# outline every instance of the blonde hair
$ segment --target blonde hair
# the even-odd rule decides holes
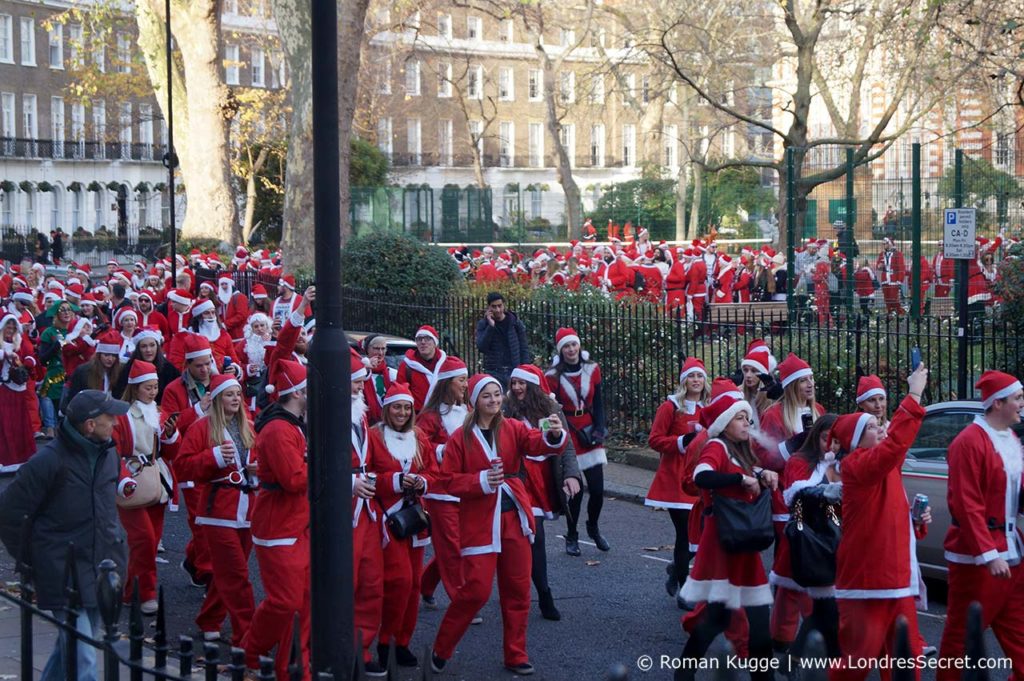
[[[761,414],[771,406],[772,402],[767,396],[766,391],[761,390],[759,386],[748,387],[744,381],[742,384],[742,390],[745,400],[750,403],[752,408],[757,415]]]
[[[818,418],[818,414],[816,398],[806,401],[797,394],[802,379],[797,379],[786,386],[780,401],[784,425],[790,434],[796,433],[801,421],[800,410],[804,407],[810,407],[812,422]]]
[[[711,382],[705,374],[704,376],[704,385],[697,402],[703,405],[709,400],[711,392]],[[680,405],[686,398],[688,391],[685,384],[690,377],[689,375],[681,381],[675,393],[675,396]]]
[[[225,413],[221,397],[224,393],[222,392],[213,399],[209,416],[209,437],[211,446],[218,446],[222,443],[223,434],[230,419]],[[247,450],[253,446],[255,437],[252,426],[245,412],[244,400],[233,418],[238,422],[240,435],[242,442],[242,447]]]
[[[389,428],[394,432],[405,433],[410,431],[414,433],[414,443],[415,451],[413,459],[417,467],[422,468],[423,464],[421,456],[419,437],[420,433],[419,429],[415,427],[415,411],[411,410],[410,417],[404,427],[400,429],[395,427],[391,415],[391,405],[386,405],[382,411],[381,422],[376,426],[383,436],[385,426]]]

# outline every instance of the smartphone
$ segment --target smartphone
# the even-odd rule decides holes
[[[922,361],[921,351],[919,347],[916,346],[911,349],[910,366],[911,371],[915,371],[920,365]]]

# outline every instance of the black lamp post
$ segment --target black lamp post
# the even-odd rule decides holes
[[[173,84],[172,76],[173,70],[172,47],[171,11],[171,0],[165,0],[166,76],[167,80],[167,108],[168,144],[162,159],[164,165],[168,171],[168,186],[171,259],[171,268],[172,282],[176,282],[176,222],[175,199],[175,171],[178,165],[178,158],[174,151],[173,112]]]

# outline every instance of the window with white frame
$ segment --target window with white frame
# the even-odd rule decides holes
[[[99,142],[98,149],[98,154],[100,158],[105,157],[106,127],[106,119],[105,102],[102,100],[93,101],[92,111],[93,125],[93,135],[97,142]]]
[[[23,136],[31,140],[38,139],[37,99],[35,94],[33,94],[25,94],[22,98],[23,125],[22,132]]]
[[[625,77],[625,83],[624,104],[628,106],[631,105],[631,101],[635,98],[636,90],[636,74],[627,74]]]
[[[678,104],[678,89],[676,83],[672,83],[668,90],[668,98],[671,104]]]
[[[482,19],[478,17],[471,16],[467,18],[467,40],[476,41],[482,40],[483,36]]]
[[[274,82],[273,88],[282,88],[287,87],[288,82],[287,77],[287,66],[284,53],[278,50],[274,62]]]
[[[590,163],[592,167],[603,167],[605,164],[605,129],[603,124],[593,124],[590,129]]]
[[[412,165],[422,165],[422,153],[421,120],[418,118],[411,118],[407,120],[407,152],[409,156],[409,163]]]
[[[71,229],[72,233],[78,230],[81,225],[82,195],[82,189],[70,192],[71,206]]]
[[[437,27],[438,35],[444,39],[449,41],[453,39],[452,24],[452,18],[450,14],[438,14]]]
[[[722,151],[725,158],[730,159],[735,157],[736,152],[735,137],[734,129],[730,128],[725,131],[723,136]]]
[[[530,197],[530,218],[538,218],[542,217],[542,210],[543,204],[542,200],[543,190],[540,186],[531,186],[529,191]]]
[[[633,167],[636,162],[636,130],[635,125],[627,124],[622,126],[622,165],[626,167]]]
[[[35,24],[33,19],[22,17],[20,20],[20,54],[21,64],[25,66],[36,66],[35,43]]]
[[[510,19],[503,19],[499,24],[499,41],[509,43],[514,42],[514,22]]]
[[[676,168],[678,165],[678,129],[676,125],[666,125],[663,130],[663,147],[664,151],[663,164],[669,168]]]
[[[420,66],[419,61],[415,59],[411,59],[405,63],[405,88],[407,96],[417,96],[421,95]]]
[[[263,49],[258,47],[251,48],[251,66],[252,86],[261,88],[265,86],[265,54]]]
[[[144,158],[148,160],[153,158],[153,146],[154,142],[153,131],[153,115],[152,106],[148,104],[140,104],[139,109],[139,141],[142,146],[142,153]]]
[[[644,75],[641,80],[641,102],[647,105],[650,101],[650,79],[648,75]]]
[[[15,138],[17,138],[16,123],[16,114],[15,109],[16,103],[16,97],[14,93],[6,92],[0,93],[0,134],[3,138],[3,146],[5,154],[13,154],[14,150]]]
[[[24,191],[25,214],[25,224],[30,230],[36,227],[35,219],[36,192],[31,189],[25,192]]]
[[[502,121],[499,125],[499,167],[514,167],[514,123],[511,121]]]
[[[605,100],[605,88],[604,77],[601,73],[592,74],[590,85],[589,100],[591,104],[603,104]]]
[[[543,124],[539,123],[529,123],[528,128],[528,162],[531,167],[544,167],[544,135]]]
[[[512,67],[501,67],[499,71],[498,88],[500,101],[514,101],[514,71]]]
[[[448,98],[452,96],[452,63],[441,63],[438,68],[438,92],[437,96],[440,98]]]
[[[93,230],[94,232],[104,225],[103,220],[104,197],[105,191],[102,189],[93,193],[94,198],[93,205],[93,211],[94,215]]]
[[[416,10],[409,16],[405,23],[406,29],[410,31],[418,31],[420,27],[421,19],[419,10]]]
[[[131,41],[128,33],[119,32],[116,37],[117,47],[117,60],[118,58],[117,72],[126,74],[131,72]]]
[[[439,165],[444,166],[453,166],[453,121],[449,119],[441,119],[438,123],[438,139]]]
[[[604,47],[606,43],[606,29],[600,26],[598,29],[590,34],[590,48]]]
[[[48,32],[49,54],[49,65],[51,69],[58,69],[62,70],[64,67],[64,51],[63,28],[63,24],[54,24]]]
[[[2,197],[2,225],[6,227],[10,227],[14,225],[13,219],[16,197],[15,191],[5,191]]]
[[[560,95],[562,104],[567,104],[575,102],[575,73],[571,71],[560,73]]]
[[[479,100],[483,98],[483,67],[478,65],[470,67],[467,72],[467,97],[470,99],[475,99]]]
[[[133,138],[132,123],[132,105],[129,101],[120,104],[119,117],[119,137],[121,153],[121,158],[126,160],[131,158],[131,147]]]
[[[85,109],[83,104],[75,102],[71,106],[71,138],[74,144],[72,155],[76,158],[84,158],[85,142]]]
[[[150,199],[150,195],[148,189],[143,189],[138,194],[138,216],[137,223],[139,227],[148,227],[148,203]]]
[[[381,117],[377,123],[377,145],[379,150],[390,160],[393,153],[393,141],[392,119],[389,117]]]
[[[995,165],[1000,166],[1009,166],[1011,162],[1011,136],[1007,133],[997,133],[996,137],[995,160]]]
[[[225,0],[224,5],[224,10],[226,14],[231,15],[238,15],[238,0]]]
[[[575,167],[575,126],[572,124],[562,124],[559,129],[559,134],[560,142],[568,157],[570,167]]]
[[[531,69],[528,74],[528,100],[533,102],[540,101],[542,96],[543,78],[542,70],[537,69]]]
[[[106,69],[105,54],[105,46],[102,35],[94,36],[93,56],[93,60],[99,72],[105,73]]]
[[[570,47],[575,45],[575,31],[571,29],[561,28],[559,30],[559,45],[563,47]]]
[[[5,63],[14,63],[13,16],[5,14],[0,14],[0,62]]]
[[[383,64],[383,68],[381,74],[378,84],[380,94],[391,94],[392,68],[392,63],[390,59],[386,59]]]
[[[479,120],[470,120],[468,123],[468,129],[470,137],[470,144],[475,144],[479,155],[483,155],[484,148],[483,141],[483,123]]]
[[[73,67],[78,66],[80,57],[79,50],[82,40],[82,24],[73,23],[68,26],[69,40],[69,62]]]
[[[53,155],[57,158],[64,158],[65,122],[64,100],[63,97],[51,97],[50,119],[51,121],[51,138],[53,142]]]
[[[240,56],[239,45],[227,44],[225,47],[225,81],[227,85],[236,86],[240,84],[239,72]]]
[[[54,230],[62,226],[60,218],[62,198],[63,198],[63,191],[58,187],[54,187],[50,194],[50,206],[51,210],[50,229]]]

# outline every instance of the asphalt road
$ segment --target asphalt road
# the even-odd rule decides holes
[[[550,584],[563,617],[559,623],[542,620],[534,600],[529,621],[528,649],[536,671],[534,678],[548,680],[603,679],[615,664],[626,665],[630,679],[671,679],[671,671],[659,668],[660,656],[677,656],[685,640],[679,621],[681,612],[664,591],[664,567],[671,556],[671,525],[666,513],[621,500],[608,498],[602,518],[602,531],[613,546],[607,554],[582,541],[583,556],[575,559],[566,555],[559,535],[565,527],[561,522],[547,523]],[[184,512],[168,513],[164,538],[166,565],[161,565],[159,575],[168,606],[169,640],[176,641],[179,634],[197,634],[193,619],[201,603],[203,591],[188,585],[180,564],[187,536]],[[484,624],[471,627],[441,678],[474,680],[512,678],[502,667],[500,614],[496,591],[482,612]],[[442,587],[438,592],[439,611],[421,610],[412,648],[419,655],[433,639],[447,603]],[[930,643],[938,645],[946,607],[935,598],[919,619],[924,637]],[[13,561],[5,552],[0,559],[0,579],[14,581]],[[255,559],[250,562],[250,571],[259,599],[262,595]],[[638,668],[638,660],[645,655],[654,659],[654,669],[645,672]],[[419,670],[403,670],[403,679],[420,679]],[[998,655],[999,648],[989,634],[988,654]],[[1005,670],[990,673],[992,681],[1009,678]],[[926,671],[921,677],[926,681],[934,679],[934,672]],[[712,678],[711,673],[701,672],[698,679]],[[10,478],[0,479],[0,488],[5,487]]]

